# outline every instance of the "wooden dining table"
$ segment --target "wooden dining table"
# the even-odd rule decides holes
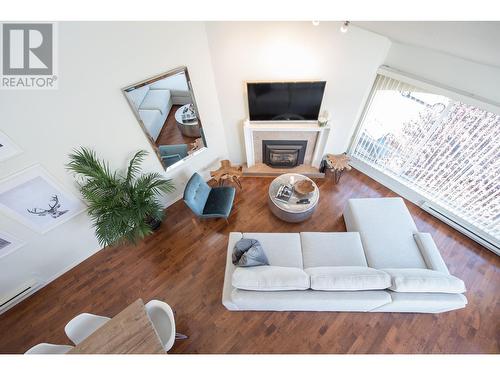
[[[142,299],[138,299],[123,310],[81,342],[68,352],[68,354],[165,354],[165,351],[159,338],[148,316]]]

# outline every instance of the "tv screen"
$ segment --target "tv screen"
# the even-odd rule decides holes
[[[326,82],[324,81],[315,81],[313,82],[287,82],[253,83],[247,83],[249,113],[250,121],[313,121],[318,119],[320,109]]]

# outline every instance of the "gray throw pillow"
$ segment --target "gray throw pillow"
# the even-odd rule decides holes
[[[233,264],[238,266],[245,267],[264,265],[269,265],[268,260],[259,241],[253,239],[249,239],[245,238],[238,241],[235,245],[233,249],[232,260]]]

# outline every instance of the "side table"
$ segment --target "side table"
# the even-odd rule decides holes
[[[211,177],[220,185],[218,186],[223,186],[225,181],[229,180],[237,184],[240,189],[243,189],[239,178],[243,175],[242,170],[242,166],[232,166],[230,160],[221,160],[221,166],[219,169],[210,172]]]
[[[352,169],[349,163],[350,157],[345,153],[337,155],[331,154],[327,154],[326,159],[327,168],[333,173],[334,178],[334,182],[336,185],[339,181],[344,171],[348,171]]]

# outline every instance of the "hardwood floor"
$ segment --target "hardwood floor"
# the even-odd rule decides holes
[[[185,137],[177,127],[177,122],[175,119],[175,114],[176,110],[182,106],[178,105],[173,105],[167,117],[158,137],[156,141],[156,145],[189,144],[194,142],[196,138]]]
[[[345,231],[342,212],[347,199],[354,197],[395,196],[392,192],[354,169],[343,176],[339,185],[333,185],[331,178],[317,181],[320,191],[320,202],[311,220],[297,224],[285,223],[274,217],[267,207],[266,193],[271,178],[242,178],[243,191],[238,190],[229,226],[222,220],[198,222],[181,201],[167,209],[167,217],[160,230],[137,246],[110,248],[102,250],[0,317],[0,353],[21,353],[39,342],[69,343],[64,333],[64,324],[77,314],[83,312],[114,316],[137,298],[166,300],[176,311],[177,330],[188,335],[189,339],[176,342],[172,352],[177,353],[498,353],[500,345],[500,272],[500,258],[410,203],[406,202],[419,229],[432,234],[451,272],[465,281],[469,303],[465,309],[439,314],[300,312],[230,312],[221,305],[221,297],[228,232],[233,231],[291,232],[306,231]]]

